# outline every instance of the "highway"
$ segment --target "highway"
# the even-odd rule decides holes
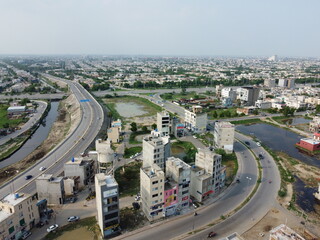
[[[11,139],[16,138],[16,137],[30,129],[31,127],[37,123],[45,111],[47,106],[47,103],[43,101],[35,101],[38,105],[37,110],[33,115],[21,128],[10,134],[5,136],[1,136],[0,139],[0,146],[4,144]]]
[[[5,184],[0,187],[0,199],[10,193],[20,191],[18,192],[34,193],[36,192],[35,183],[35,178],[43,173],[52,174],[56,176],[62,172],[64,163],[85,150],[96,137],[102,125],[104,118],[103,111],[101,107],[91,95],[78,83],[64,80],[53,77],[57,80],[65,81],[69,84],[70,89],[75,95],[78,101],[82,99],[89,99],[89,102],[80,102],[82,114],[81,120],[75,131],[72,133],[49,153],[35,164],[24,172],[15,177]],[[25,175],[31,175],[34,177],[29,180],[25,180]],[[43,166],[48,169],[40,173],[39,168]],[[46,74],[46,76],[51,78],[52,76]]]

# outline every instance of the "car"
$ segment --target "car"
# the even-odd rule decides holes
[[[197,139],[197,136],[193,135],[193,138]]]
[[[139,201],[140,200],[140,196],[136,196],[135,199],[135,201]]]
[[[216,236],[218,234],[214,232],[210,232],[208,235],[208,238],[211,238]]]
[[[260,148],[261,144],[260,142],[256,142],[257,146],[259,146]]]
[[[250,144],[250,142],[246,141],[245,140],[245,144],[249,146]]]
[[[69,202],[73,203],[76,202],[77,198],[75,197],[71,197],[70,199],[69,197]]]
[[[32,233],[30,231],[28,231],[24,233],[23,232],[22,239],[25,239],[29,237]]]
[[[25,176],[25,180],[28,180],[32,178],[34,176],[30,175],[26,175],[28,176]]]
[[[55,225],[51,225],[48,229],[47,227],[47,232],[51,232],[56,230],[58,228],[58,224],[53,224]]]
[[[43,171],[46,170],[46,167],[43,166],[39,168],[39,171]]]
[[[237,179],[236,182],[239,183],[240,183],[240,179]]]
[[[258,155],[260,159],[264,159],[264,157],[261,153]]]
[[[77,216],[72,216],[68,218],[68,222],[74,222],[79,220],[80,218]]]

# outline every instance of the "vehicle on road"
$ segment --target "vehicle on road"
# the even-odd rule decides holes
[[[48,229],[47,227],[47,232],[51,232],[56,230],[58,228],[58,224],[53,224],[55,225],[51,225]]]
[[[77,198],[76,197],[72,197],[68,199],[70,203],[72,203],[76,202]]]
[[[77,216],[72,216],[68,218],[68,222],[74,222],[79,220],[80,218]]]
[[[216,236],[218,234],[214,232],[210,232],[208,235],[208,238],[211,238]]]
[[[237,179],[236,182],[239,183],[240,183],[240,179]]]
[[[25,180],[28,180],[32,178],[34,176],[30,175],[26,175],[28,176],[25,176]]]
[[[260,159],[264,159],[264,157],[261,153],[258,155]]]
[[[250,142],[246,141],[245,140],[245,144],[249,146],[250,146]]]
[[[39,168],[39,171],[43,171],[46,170],[46,167],[43,166]]]
[[[260,148],[261,144],[260,142],[256,142],[257,146],[259,146]]]

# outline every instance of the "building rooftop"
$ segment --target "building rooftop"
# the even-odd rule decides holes
[[[234,124],[232,124],[229,122],[216,122],[215,125],[221,128],[221,127],[224,128],[234,128]]]
[[[150,167],[141,168],[144,173],[150,178],[157,177],[164,177],[164,173],[158,165],[154,164],[152,165],[154,166]]]
[[[114,177],[110,175],[106,175],[105,173],[98,173],[100,174],[96,174],[95,176],[99,183],[99,185],[106,185],[108,187],[113,187],[118,186],[118,184],[114,178]]]
[[[24,193],[13,193],[11,194],[10,194],[5,197],[1,200],[1,203],[8,204],[12,206],[14,206],[20,203],[29,197],[31,195],[28,195]]]
[[[91,161],[94,161],[90,158],[86,157],[76,157],[74,158],[73,158],[65,163],[65,165],[77,165],[81,166],[90,164]]]
[[[303,141],[313,145],[317,145],[320,144],[320,141],[316,140],[312,138],[302,138],[301,141]]]
[[[8,107],[7,111],[18,110],[25,110],[26,108],[26,106],[10,106],[12,107]]]
[[[270,231],[270,239],[273,240],[306,240],[290,228],[285,225],[286,224],[282,224],[275,228]]]
[[[63,181],[63,177],[53,177],[53,174],[44,174],[40,175],[37,179],[38,180],[46,180],[51,182],[58,183],[62,181]]]
[[[182,160],[178,158],[173,157],[169,157],[167,160],[167,164],[169,162],[174,163],[172,164],[178,168],[181,168],[185,170],[190,169],[191,167],[190,165],[186,163]]]

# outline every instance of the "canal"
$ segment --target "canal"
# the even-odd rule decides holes
[[[311,156],[301,152],[295,147],[295,143],[299,142],[299,140],[304,137],[292,132],[272,125],[266,124],[260,123],[262,124],[244,125],[235,126],[237,130],[245,134],[253,136],[257,138],[264,144],[271,149],[275,151],[281,151],[288,154],[290,156],[297,159],[306,164],[318,167],[320,167],[320,161],[317,157]]]
[[[15,163],[23,159],[35,150],[47,137],[52,126],[52,125],[55,121],[58,115],[58,110],[59,102],[51,102],[51,108],[48,113],[48,114],[45,119],[45,124],[41,124],[32,136],[26,141],[22,147],[8,158],[0,162],[0,168],[3,168]]]

